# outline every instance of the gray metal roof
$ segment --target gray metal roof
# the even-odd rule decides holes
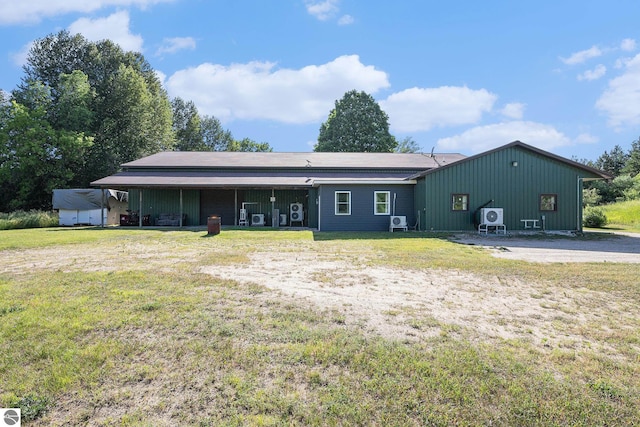
[[[124,169],[151,168],[271,168],[286,169],[307,167],[312,168],[349,168],[370,169],[391,168],[425,170],[442,166],[464,158],[463,154],[436,154],[408,153],[357,153],[291,152],[287,153],[267,152],[161,152],[122,165]]]

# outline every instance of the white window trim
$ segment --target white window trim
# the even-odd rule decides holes
[[[374,191],[373,206],[374,211],[374,215],[379,216],[389,216],[391,213],[391,208],[390,191]],[[376,208],[383,203],[378,203],[377,199],[377,195],[381,193],[386,194],[386,202],[384,203],[386,206],[386,212],[379,213]]]
[[[335,191],[334,196],[334,202],[335,215],[344,216],[351,215],[351,206],[352,200],[351,195],[351,191]],[[338,207],[339,206],[338,201],[338,194],[348,194],[348,211],[347,213],[343,213],[339,212]]]

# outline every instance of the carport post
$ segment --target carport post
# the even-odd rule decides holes
[[[100,212],[101,218],[101,227],[103,228],[105,227],[104,218],[104,201],[105,195],[104,188],[101,188],[101,210],[100,208],[101,214]]]
[[[139,192],[139,227],[142,228],[142,206],[143,200],[142,191],[142,187]]]
[[[183,191],[181,187],[180,189],[180,221],[179,223],[181,229],[183,226]]]

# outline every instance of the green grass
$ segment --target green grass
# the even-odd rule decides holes
[[[609,222],[609,224],[604,228],[617,229],[621,229],[631,231],[640,232],[640,200],[635,200],[631,201],[619,202],[612,204],[602,206]]]
[[[0,271],[0,407],[21,406],[29,418],[24,425],[302,425],[558,425],[637,425],[640,412],[640,315],[636,308],[630,324],[618,325],[615,318],[602,320],[616,328],[583,330],[584,336],[615,351],[614,357],[601,350],[558,347],[546,351],[524,340],[479,341],[463,328],[438,322],[431,312],[411,309],[409,323],[417,331],[439,326],[443,333],[426,339],[408,342],[373,336],[346,322],[343,316],[292,300],[255,284],[217,279],[198,272],[199,266],[244,262],[251,252],[277,249],[282,252],[314,251],[375,266],[389,266],[406,269],[436,269],[446,275],[457,270],[524,283],[540,282],[573,290],[591,289],[628,300],[631,307],[640,307],[639,264],[530,264],[493,258],[479,248],[452,243],[439,236],[415,233],[328,233],[225,230],[216,237],[206,237],[206,232],[110,229],[10,230],[0,233],[0,257],[16,257],[26,251],[32,256],[55,248],[61,256],[70,249],[99,254],[104,264],[117,264],[117,270],[93,271],[83,264],[53,269],[35,266],[21,271]],[[181,262],[161,269],[148,258],[133,261],[133,254],[160,254],[183,257]],[[568,329],[580,328],[568,320],[558,319]]]

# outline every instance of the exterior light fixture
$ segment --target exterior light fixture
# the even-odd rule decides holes
[[[512,161],[511,164],[513,167],[517,167],[518,166],[518,162],[516,161]]]

